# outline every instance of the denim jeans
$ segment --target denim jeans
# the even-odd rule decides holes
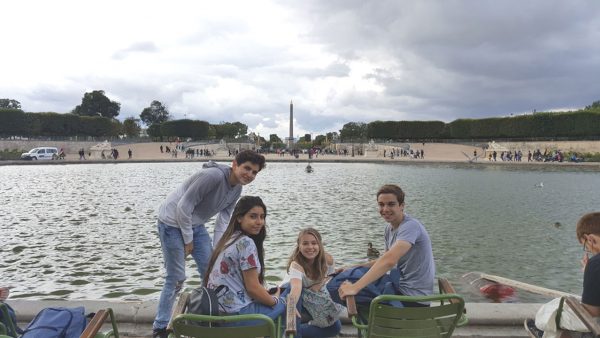
[[[335,323],[328,327],[323,328],[308,324],[311,318],[310,314],[303,308],[302,293],[297,302],[297,307],[298,312],[302,314],[302,318],[297,318],[296,325],[297,329],[297,333],[294,338],[315,338],[336,337],[341,330],[341,321],[338,319]],[[309,320],[305,323],[303,319]],[[304,287],[301,292],[304,293]]]
[[[313,338],[320,337],[318,338],[331,337],[336,337],[341,330],[341,323],[338,319],[334,324],[328,327],[324,328],[319,327],[311,325],[304,323],[300,324],[299,329],[299,334],[295,337],[309,338]]]
[[[160,296],[156,318],[153,324],[153,328],[165,328],[168,324],[170,320],[173,305],[177,294],[181,289],[186,278],[185,269],[185,261],[184,242],[180,229],[164,224],[159,221],[157,225],[163,256],[166,273],[165,282]],[[211,238],[204,225],[197,225],[193,227],[193,247],[192,256],[196,263],[199,274],[203,278],[212,252],[212,243]]]
[[[297,331],[294,338],[315,338],[334,337],[338,335],[341,330],[341,323],[339,319],[329,327],[323,328],[308,324],[302,319],[310,320],[311,318],[307,311],[303,308],[303,304],[302,293],[297,301],[296,306],[298,313],[302,314],[302,317],[296,317],[296,325]],[[291,290],[289,282],[279,286],[283,291],[280,297],[285,298]],[[283,320],[285,320],[284,316]]]
[[[262,314],[267,316],[272,319],[277,327],[277,323],[278,317],[281,317],[283,327],[286,319],[285,317],[286,305],[285,301],[286,297],[289,292],[290,291],[286,290],[279,297],[279,302],[275,306],[271,307],[260,303],[255,301],[247,305],[238,312],[232,313],[228,313],[228,315],[258,314]],[[257,325],[261,323],[261,321],[255,320],[250,320],[248,321],[233,322],[225,324],[225,326],[250,326]]]

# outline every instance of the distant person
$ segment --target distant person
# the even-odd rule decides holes
[[[163,153],[163,146],[161,143],[160,148],[160,152]]]
[[[132,150],[130,149],[128,149],[128,159],[131,159],[132,157]]]
[[[583,306],[594,318],[600,326],[600,226],[600,212],[589,213],[581,217],[577,223],[576,228],[576,233],[579,243],[583,245],[584,254],[581,263],[584,269],[583,278],[583,290],[581,300]],[[525,326],[528,332],[534,337],[542,337],[544,333],[536,324],[543,324],[528,318],[525,322]],[[582,334],[578,332],[569,331],[572,337],[595,337],[590,333]]]
[[[252,151],[246,150],[239,153],[233,161],[231,167],[210,161],[203,165],[203,169],[189,177],[177,188],[169,194],[159,209],[157,222],[166,273],[165,282],[159,300],[157,314],[153,324],[153,337],[167,337],[166,327],[170,320],[173,305],[176,295],[182,287],[186,278],[185,271],[185,259],[190,253],[196,263],[199,274],[203,279],[212,250],[212,243],[218,243],[229,222],[237,200],[241,196],[242,186],[252,182],[265,165],[265,157]],[[215,215],[214,242],[212,242],[204,224]]]
[[[399,272],[399,280],[394,281],[399,287],[393,292],[398,295],[417,296],[425,296],[432,295],[434,290],[435,265],[434,263],[431,242],[427,231],[420,221],[405,213],[404,193],[398,185],[383,185],[377,193],[377,200],[380,215],[388,223],[385,227],[385,253],[377,259],[361,265],[370,269],[357,281],[353,283],[346,281],[340,286],[338,291],[341,299],[351,295],[356,295],[368,285],[375,282],[395,267]],[[402,302],[402,307],[422,307],[429,306],[429,303],[416,303]]]

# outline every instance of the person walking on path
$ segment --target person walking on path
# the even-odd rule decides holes
[[[228,224],[235,205],[241,194],[242,186],[252,182],[265,165],[265,157],[253,151],[246,150],[239,153],[232,162],[232,166],[221,165],[211,161],[203,165],[203,169],[199,171],[187,179],[177,188],[169,194],[159,209],[157,222],[166,273],[165,282],[159,300],[157,313],[153,325],[153,337],[167,338],[166,328],[169,322],[174,301],[186,278],[185,271],[185,257],[191,254],[196,263],[199,274],[203,279],[212,251],[212,243],[218,243]],[[204,224],[216,214],[214,237],[212,242]]]

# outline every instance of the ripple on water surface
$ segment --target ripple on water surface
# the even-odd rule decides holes
[[[244,194],[261,196],[268,207],[266,251],[266,279],[271,285],[281,280],[299,229],[310,226],[316,227],[322,234],[326,248],[336,259],[339,266],[366,261],[366,244],[371,241],[379,251],[383,249],[383,222],[378,214],[375,193],[383,183],[401,184],[406,193],[406,212],[420,219],[428,230],[433,244],[437,273],[458,284],[459,290],[469,293],[468,287],[460,284],[460,275],[470,271],[481,271],[565,291],[581,292],[580,249],[574,235],[575,223],[580,216],[600,206],[600,177],[596,173],[554,169],[529,171],[497,168],[467,168],[447,166],[421,166],[341,163],[337,164],[313,163],[314,172],[306,175],[303,163],[269,163],[253,183],[244,188]],[[156,210],[171,190],[200,167],[201,163],[154,163],[150,164],[31,166],[0,167],[0,273],[5,283],[15,286],[10,297],[40,299],[87,299],[108,298],[126,300],[158,299],[163,282],[162,255],[156,229]],[[192,259],[187,261],[187,285],[196,286],[201,283]],[[537,189],[533,184],[544,181],[553,183]],[[39,180],[40,172],[53,180]],[[212,221],[207,225],[212,232]],[[562,227],[553,226],[558,221]]]

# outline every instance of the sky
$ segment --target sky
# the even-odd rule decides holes
[[[85,92],[102,89],[110,99],[121,104],[120,120],[136,117],[155,99],[166,105],[173,119],[197,119],[213,123],[241,121],[252,131],[266,138],[272,133],[286,138],[289,133],[289,103],[294,102],[294,137],[338,131],[348,122],[369,122],[377,120],[436,120],[450,122],[458,118],[478,118],[545,111],[580,109],[600,99],[600,1],[558,0],[417,0],[326,0],[154,1],[20,0],[2,2],[0,26],[0,97],[18,100],[24,111],[68,113],[80,103]]]

